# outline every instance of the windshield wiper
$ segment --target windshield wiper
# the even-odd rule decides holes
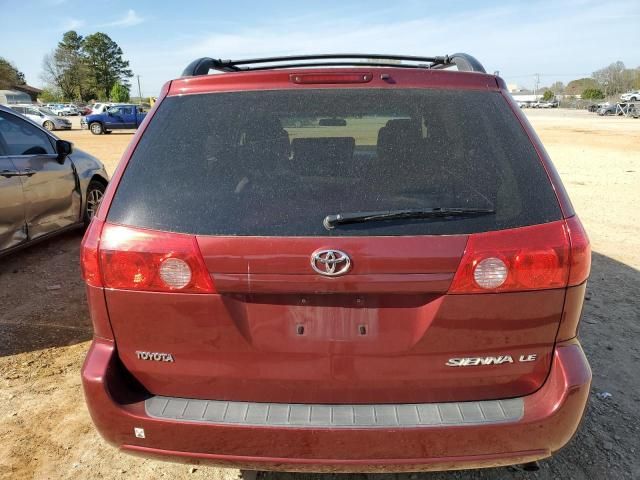
[[[440,218],[467,216],[473,216],[494,214],[495,210],[491,209],[471,208],[458,208],[436,207],[437,208],[417,209],[403,209],[383,211],[352,212],[327,215],[322,222],[327,231],[334,228],[338,225],[361,223],[372,221],[379,221],[403,219]]]

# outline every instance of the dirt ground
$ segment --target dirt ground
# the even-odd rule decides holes
[[[590,235],[593,248],[593,265],[581,329],[581,338],[594,373],[591,402],[580,431],[567,448],[541,464],[540,472],[527,473],[514,469],[407,475],[299,475],[261,473],[258,478],[279,479],[470,479],[549,479],[640,478],[640,368],[640,300],[640,120],[614,117],[598,117],[583,111],[527,110],[527,114],[550,153]],[[82,398],[79,371],[92,334],[78,264],[80,232],[70,233],[0,260],[0,479],[36,478],[103,479],[129,478],[216,479],[238,479],[238,470],[158,462],[125,455],[104,443],[93,428]],[[96,137],[85,131],[62,132],[60,136],[102,159],[111,173],[132,136],[129,132]]]

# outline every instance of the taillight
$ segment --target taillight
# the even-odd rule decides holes
[[[566,287],[569,276],[569,241],[563,220],[529,227],[475,234],[470,235],[464,254],[449,291],[456,294],[469,293],[487,293],[549,289]]]
[[[214,286],[203,260],[195,237],[188,235],[154,231],[109,224],[103,226],[99,247],[99,258],[100,270],[104,287],[118,289],[167,292],[198,293],[214,293]]]
[[[578,285],[584,282],[589,276],[591,264],[591,251],[589,239],[580,221],[576,215],[566,220],[571,247],[570,262],[570,270],[568,284],[570,286]]]
[[[103,226],[103,222],[94,217],[85,233],[84,237],[81,244],[81,265],[82,277],[88,285],[99,287],[103,286],[100,272],[99,257],[98,251],[100,238]]]
[[[290,76],[290,81],[297,84],[335,84],[358,83],[367,83],[371,81],[374,76],[370,73],[343,73],[337,72],[335,73],[314,73],[292,74]]]

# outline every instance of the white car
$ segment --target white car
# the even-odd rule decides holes
[[[62,112],[64,108],[64,104],[47,104],[43,106],[47,108],[56,115],[62,115]]]
[[[113,103],[97,103],[93,105],[91,114],[100,114],[106,112],[110,107],[114,105]]]
[[[628,92],[620,96],[621,101],[627,102],[630,101],[640,101],[640,90],[636,90],[634,91]]]
[[[66,116],[73,115],[77,115],[81,114],[76,105],[71,104],[67,104],[69,105],[64,105],[62,109],[61,114]]]

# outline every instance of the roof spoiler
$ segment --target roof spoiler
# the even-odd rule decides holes
[[[487,73],[481,63],[471,55],[464,53],[456,53],[451,55],[429,57],[398,55],[370,54],[328,54],[270,57],[236,60],[229,60],[215,59],[208,57],[199,58],[190,63],[182,73],[182,77],[207,75],[211,69],[223,72],[236,72],[266,70],[289,68],[351,66],[365,66],[424,69],[444,69],[456,66],[459,71]]]

